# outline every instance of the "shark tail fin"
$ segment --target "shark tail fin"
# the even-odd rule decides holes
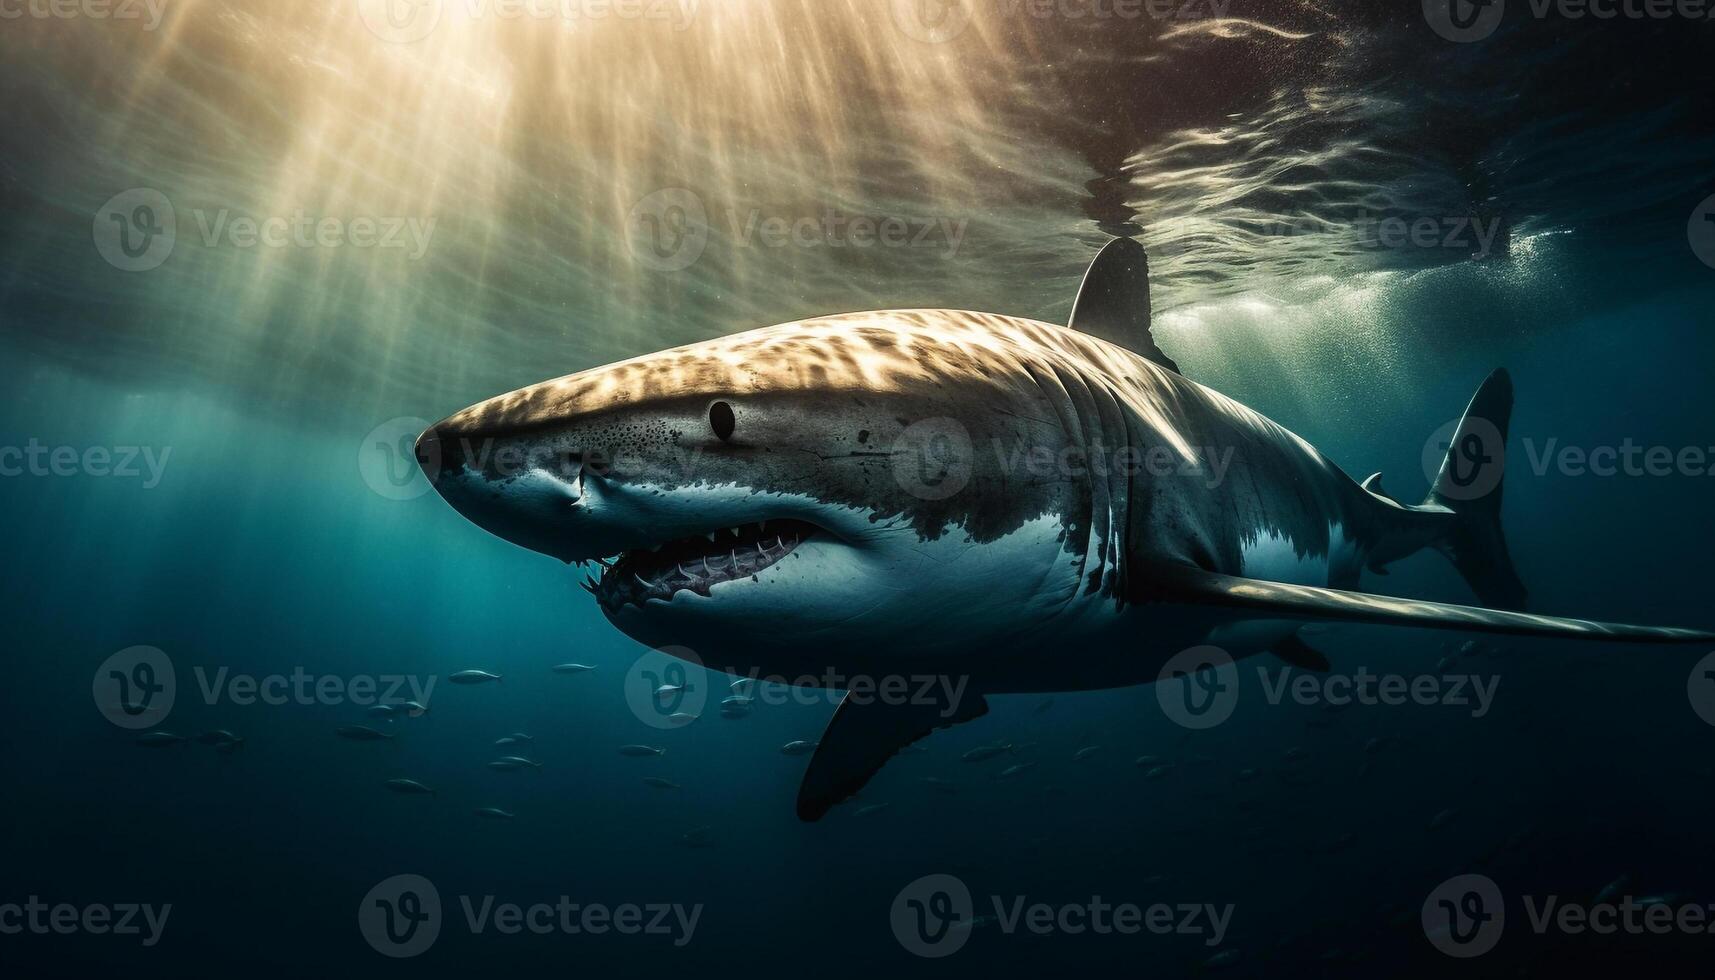
[[[1510,374],[1498,368],[1479,387],[1449,442],[1443,463],[1424,506],[1449,510],[1455,518],[1448,531],[1434,546],[1447,556],[1484,606],[1521,611],[1527,607],[1528,593],[1512,561],[1500,521],[1507,436],[1514,396]]]

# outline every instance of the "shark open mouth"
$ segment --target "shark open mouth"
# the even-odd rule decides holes
[[[714,584],[751,577],[788,556],[802,542],[819,531],[815,524],[789,519],[771,519],[666,542],[656,546],[628,551],[604,567],[599,581],[583,583],[609,613],[631,602],[641,606],[651,599],[669,600],[681,590],[708,596]]]

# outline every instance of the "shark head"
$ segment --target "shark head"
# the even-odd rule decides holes
[[[650,355],[550,381],[476,404],[431,427],[418,441],[418,456],[442,496],[470,520],[510,542],[570,563],[595,563],[586,587],[615,627],[650,646],[684,645],[709,664],[735,669],[820,663],[843,652],[976,650],[1015,637],[1081,591],[1079,559],[1088,536],[1089,492],[1073,474],[1021,471],[1020,452],[1052,457],[1070,438],[1040,383],[1043,366],[1030,361],[1043,333],[1067,331],[1031,321],[951,311],[886,311],[791,323]]]

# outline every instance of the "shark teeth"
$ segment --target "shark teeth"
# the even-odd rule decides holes
[[[612,561],[599,563],[600,581],[581,585],[596,596],[604,610],[611,613],[632,602],[642,607],[650,599],[669,601],[681,590],[708,596],[715,584],[751,577],[787,557],[803,540],[817,532],[815,526],[795,520],[776,519],[701,533],[676,540],[641,546]]]

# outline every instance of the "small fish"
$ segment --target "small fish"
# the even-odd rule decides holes
[[[1237,775],[1239,782],[1248,782],[1254,779],[1257,775],[1257,770],[1248,768],[1240,771]]]
[[[1441,828],[1451,821],[1456,814],[1456,810],[1449,808],[1440,811],[1433,816],[1429,823],[1429,829],[1433,830]]]
[[[991,759],[1004,753],[1016,753],[1012,745],[1004,743],[1000,743],[993,745],[981,746],[968,751],[961,756],[962,761],[969,763],[981,762]]]
[[[397,714],[403,713],[403,706],[398,704],[378,704],[368,708],[366,714],[370,717],[380,719],[391,719]]]
[[[482,670],[470,669],[458,671],[448,676],[448,680],[454,684],[471,685],[503,680],[501,676]]]
[[[150,748],[158,748],[184,744],[188,741],[185,737],[166,732],[151,732],[138,737],[134,743],[140,746]]]
[[[395,792],[410,795],[434,795],[436,791],[415,780],[400,778],[386,780],[385,785]]]
[[[781,754],[789,756],[801,756],[813,752],[817,747],[818,743],[804,740],[796,740],[787,743],[780,748]]]
[[[1631,876],[1622,874],[1602,888],[1595,898],[1595,903],[1600,905],[1611,904],[1631,885]]]
[[[1240,955],[1239,951],[1235,949],[1227,949],[1216,954],[1205,961],[1204,967],[1208,969],[1222,969],[1233,965],[1239,961]]]
[[[750,706],[732,705],[722,705],[720,712],[721,717],[729,719],[741,719],[749,717],[751,712]]]
[[[565,663],[556,665],[551,668],[552,672],[560,674],[576,674],[595,670],[596,666],[577,663]]]
[[[674,684],[663,684],[655,689],[654,694],[657,698],[664,698],[685,690],[684,685]]]
[[[1033,714],[1039,716],[1047,713],[1053,706],[1055,702],[1053,697],[1048,697],[1037,704],[1033,711]]]
[[[1009,779],[1016,776],[1033,767],[1036,763],[1030,762],[1011,765],[1000,772],[996,778],[1001,779]]]
[[[336,729],[336,734],[347,739],[359,741],[373,741],[391,739],[395,738],[395,734],[385,733],[366,726],[344,726]]]
[[[406,701],[401,706],[404,710],[407,716],[411,718],[418,718],[430,710],[427,706],[415,701]]]
[[[1293,761],[1297,761],[1307,758],[1308,754],[1303,748],[1294,746],[1288,749],[1283,753],[1286,760]]]
[[[1157,779],[1166,775],[1170,770],[1171,766],[1159,765],[1148,770],[1145,774],[1144,778],[1149,779]]]
[[[478,816],[486,819],[501,820],[510,820],[515,818],[515,814],[506,811],[498,808],[490,807],[482,807],[474,809],[473,813]]]
[[[869,816],[887,809],[892,805],[888,803],[865,805],[854,812],[854,816],[859,817]]]
[[[696,720],[698,716],[687,712],[676,712],[668,716],[667,721],[674,726],[682,726],[690,723]]]
[[[507,756],[488,763],[488,767],[500,771],[512,771],[527,768],[543,769],[542,763],[518,756]]]
[[[729,685],[729,689],[735,694],[746,694],[753,687],[755,682],[754,678],[747,677],[743,677],[734,681]]]
[[[1134,766],[1141,768],[1155,766],[1159,761],[1157,756],[1151,755],[1140,755],[1134,761]]]
[[[213,746],[238,745],[243,743],[244,739],[227,730],[216,730],[204,733],[196,737],[196,741],[200,744]]]
[[[1082,761],[1100,752],[1102,746],[1094,745],[1081,748],[1074,753],[1073,758],[1074,761]]]
[[[533,736],[520,732],[514,732],[505,737],[520,743],[529,743],[535,740]]]
[[[663,778],[652,776],[647,776],[642,778],[642,782],[646,785],[659,789],[663,789],[676,790],[681,788],[679,785]]]
[[[721,705],[741,705],[747,707],[751,706],[754,702],[754,698],[741,695],[734,695],[726,698],[721,701]]]
[[[633,744],[621,746],[619,752],[622,756],[633,757],[640,757],[661,756],[666,752],[665,748]]]
[[[970,918],[956,921],[949,927],[949,931],[968,930],[987,927],[996,923],[1000,920],[993,915],[978,915]]]
[[[512,736],[507,736],[496,740],[493,744],[497,747],[502,747],[520,744],[520,740]]]

